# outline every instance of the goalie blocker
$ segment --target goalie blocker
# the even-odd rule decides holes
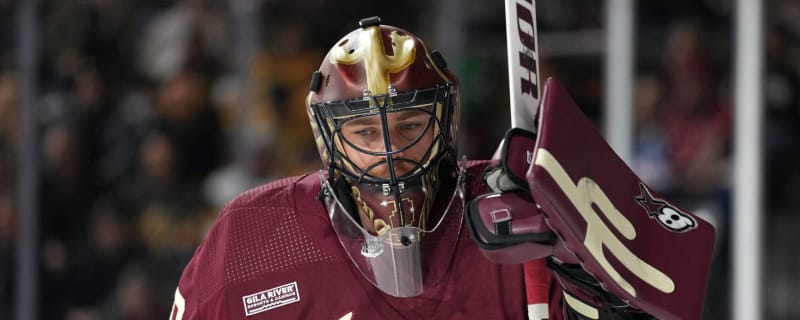
[[[561,86],[553,80],[547,80],[535,134],[519,129],[510,130],[495,158],[498,164],[483,175],[493,192],[476,198],[468,205],[467,218],[471,235],[486,257],[498,263],[519,263],[548,256],[548,266],[559,280],[560,288],[551,288],[551,319],[639,319],[653,316],[664,319],[701,319],[714,243],[714,228],[709,223],[663,199],[647,187],[614,152]]]

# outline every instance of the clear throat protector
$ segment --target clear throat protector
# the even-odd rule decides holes
[[[364,277],[384,293],[397,297],[411,297],[420,295],[428,288],[435,286],[445,277],[450,266],[460,235],[465,199],[465,167],[466,161],[462,161],[450,177],[441,181],[436,197],[429,200],[431,204],[425,203],[426,191],[420,184],[410,183],[401,188],[399,184],[386,188],[381,185],[353,185],[341,178],[332,183],[325,171],[319,171],[325,207],[338,240],[352,262]],[[428,210],[422,210],[421,206],[427,206]],[[377,219],[375,211],[381,212]]]

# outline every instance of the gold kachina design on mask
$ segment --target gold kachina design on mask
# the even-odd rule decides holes
[[[364,29],[357,38],[358,43],[350,46],[351,39],[344,39],[330,51],[330,64],[354,64],[362,62],[366,73],[367,81],[367,90],[372,95],[388,94],[390,86],[390,74],[398,72],[406,68],[414,62],[416,51],[415,41],[412,37],[395,31],[390,32],[393,55],[387,55],[383,43],[380,26],[372,26]]]
[[[386,234],[393,228],[400,227],[398,214],[399,210],[398,203],[394,200],[388,197],[376,203],[369,203],[361,195],[361,190],[355,186],[351,186],[351,192],[356,203],[363,226],[369,231],[379,236]],[[406,213],[404,226],[416,226],[424,229],[426,219],[424,210],[420,213],[417,209],[415,202],[411,197],[403,197],[401,202]],[[373,210],[372,206],[377,206],[383,207],[377,210]],[[376,215],[376,211],[380,213],[389,213]],[[392,208],[390,211],[384,208]]]

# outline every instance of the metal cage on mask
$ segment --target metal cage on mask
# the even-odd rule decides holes
[[[453,100],[457,94],[455,85],[446,84],[426,89],[397,93],[390,89],[388,94],[321,103],[311,105],[320,133],[332,158],[328,172],[320,174],[326,207],[334,230],[343,248],[365,278],[382,291],[393,296],[406,297],[416,296],[439,282],[448,269],[460,234],[464,201],[464,163],[456,167],[450,125],[454,112]],[[372,117],[373,125],[380,128],[380,147],[376,150],[348,137],[345,131],[348,123]],[[406,112],[425,116],[415,136],[406,137],[402,143],[393,140],[391,117]],[[362,168],[348,157],[345,146],[349,146],[351,151],[380,159]],[[371,215],[373,208],[386,207],[388,203],[395,211],[397,220],[382,221]],[[425,147],[417,159],[403,158],[402,154],[415,147]],[[410,162],[410,169],[398,173],[397,164]],[[374,169],[384,165],[387,171],[385,175],[374,174]],[[423,138],[430,133],[430,140]]]
[[[452,133],[448,125],[453,119],[453,100],[456,93],[456,85],[444,84],[431,88],[398,93],[390,87],[387,94],[379,95],[371,95],[366,89],[362,97],[337,101],[312,104],[311,108],[328,154],[333,156],[329,166],[329,179],[345,177],[353,185],[359,186],[362,192],[376,192],[393,199],[395,204],[403,203],[403,195],[408,189],[421,188],[422,193],[432,196],[438,186],[441,174],[449,174],[438,169],[442,165],[454,166],[455,151],[452,146]],[[425,116],[423,124],[417,124],[420,128],[414,136],[402,139],[392,134],[390,117],[402,113],[412,113]],[[348,125],[365,119],[372,119],[380,139],[376,139],[380,145],[366,145],[344,132]],[[413,222],[408,220],[415,212],[406,212],[410,209],[421,215],[426,208],[408,208],[403,205],[397,205],[398,221],[391,226],[406,226]],[[370,156],[380,159],[363,167],[354,162],[345,150],[345,145],[362,156]],[[423,147],[421,143],[429,144],[417,159],[402,156],[411,149]],[[386,174],[377,173],[378,168],[385,168]],[[422,141],[430,134],[430,140]],[[397,170],[404,165],[407,169]]]

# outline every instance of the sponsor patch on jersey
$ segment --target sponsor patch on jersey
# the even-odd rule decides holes
[[[296,281],[276,287],[248,295],[242,297],[246,316],[250,316],[269,310],[283,306],[300,301],[300,297]]]

